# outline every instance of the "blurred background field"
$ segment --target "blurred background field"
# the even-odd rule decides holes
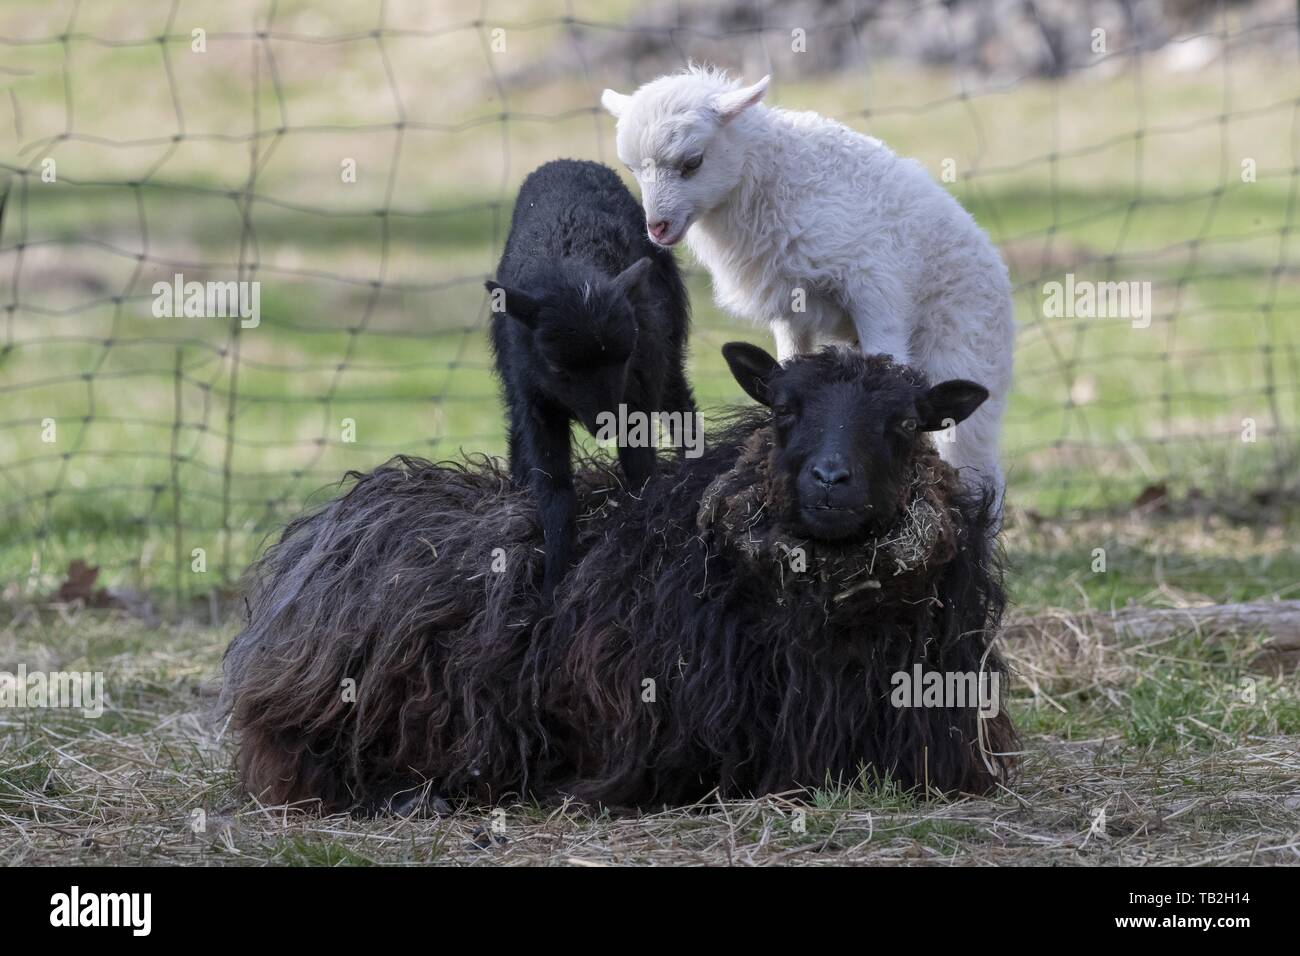
[[[232,583],[268,533],[352,468],[369,469],[397,452],[436,458],[503,450],[501,410],[487,352],[484,280],[494,272],[518,183],[538,163],[564,155],[618,164],[600,90],[631,88],[694,57],[774,81],[769,103],[827,113],[919,160],[950,188],[1001,246],[1018,292],[1017,380],[1004,439],[1012,512],[1007,540],[1016,598],[1029,606],[1159,600],[1173,592],[1219,600],[1291,594],[1300,582],[1296,508],[1300,306],[1294,226],[1300,194],[1300,64],[1294,6],[1283,2],[875,3],[378,2],[152,1],[123,4],[7,0],[0,14],[0,488],[0,575],[12,597],[50,594],[74,558],[102,567],[100,582],[183,598]],[[690,373],[704,409],[742,400],[718,355],[725,340],[771,341],[713,306],[708,281],[684,251],[695,317]],[[188,280],[260,280],[261,324],[151,317],[152,285],[179,272]],[[1151,282],[1155,315],[1147,329],[1123,319],[1045,318],[1043,286],[1070,273],[1080,280]],[[1091,549],[1105,546],[1116,574],[1089,573]],[[207,572],[191,572],[192,549],[205,549]]]

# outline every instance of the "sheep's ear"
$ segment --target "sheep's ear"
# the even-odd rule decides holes
[[[620,273],[613,281],[619,291],[625,295],[634,290],[648,274],[653,263],[649,257],[642,257]]]
[[[505,313],[532,329],[535,325],[540,306],[539,301],[523,292],[505,287],[494,281],[489,280],[484,283],[489,294],[489,310],[495,314]]]
[[[761,404],[769,406],[771,402],[770,387],[771,376],[779,369],[779,364],[775,358],[758,346],[741,342],[731,342],[723,346],[722,353],[735,379],[749,396]]]
[[[629,102],[631,98],[629,95],[621,94],[611,89],[605,89],[602,94],[601,101],[602,106],[612,115],[616,118],[620,117]]]
[[[761,80],[750,86],[726,93],[717,95],[713,100],[713,105],[723,124],[728,123],[745,110],[761,101],[767,90],[770,80],[770,76],[764,76]]]
[[[953,379],[933,386],[918,403],[922,431],[938,431],[965,420],[989,397],[988,389],[978,384],[967,380]]]

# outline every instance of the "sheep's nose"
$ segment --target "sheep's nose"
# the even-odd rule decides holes
[[[660,220],[648,224],[648,228],[652,238],[656,240],[662,239],[668,232],[671,223],[667,220]]]
[[[847,482],[851,476],[851,472],[840,459],[825,459],[812,465],[811,471],[815,480],[828,487]]]

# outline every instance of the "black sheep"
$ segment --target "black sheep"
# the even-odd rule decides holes
[[[994,643],[1003,608],[1001,574],[990,543],[991,501],[964,488],[922,432],[966,416],[984,391],[961,381],[929,388],[919,374],[879,358],[827,351],[779,366],[753,346],[728,346],[727,357],[740,382],[773,409],[745,413],[713,433],[703,458],[682,460],[635,498],[619,495],[609,469],[589,460],[577,470],[579,564],[558,586],[550,613],[539,613],[535,574],[540,533],[527,495],[511,488],[490,460],[451,466],[405,459],[357,478],[347,494],[291,524],[255,569],[249,621],[227,651],[225,701],[232,713],[242,785],[263,800],[337,810],[387,807],[396,794],[423,793],[482,801],[567,795],[606,805],[682,804],[709,794],[756,795],[885,775],[918,790],[985,792],[1013,767],[1016,736],[1006,711],[984,718],[973,705],[906,706],[893,699],[899,674],[1007,675]]]
[[[509,422],[509,462],[512,480],[534,490],[545,535],[544,594],[550,595],[570,562],[576,504],[571,471],[570,424],[575,420],[594,435],[600,413],[618,414],[620,404],[633,414],[694,413],[694,402],[683,371],[689,319],[686,292],[672,254],[647,239],[640,205],[611,169],[589,161],[557,160],[541,166],[526,178],[519,193],[496,281],[488,281],[493,313],[491,336]],[[620,442],[617,453],[628,487],[638,491],[656,470],[654,447],[632,447]]]

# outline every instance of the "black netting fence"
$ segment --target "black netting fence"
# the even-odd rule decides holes
[[[1152,485],[1178,493],[1249,498],[1293,491],[1300,398],[1297,267],[1292,238],[1300,176],[1300,94],[1296,7],[1284,2],[897,2],[521,3],[9,2],[0,13],[0,488],[0,564],[11,591],[47,594],[75,558],[101,567],[107,579],[192,594],[235,579],[268,532],[349,468],[369,468],[397,452],[435,457],[504,450],[501,414],[487,349],[484,281],[495,269],[518,182],[540,162],[563,155],[615,162],[612,121],[598,106],[604,86],[626,91],[693,58],[751,77],[773,73],[769,104],[817,110],[881,139],[927,165],[999,242],[1018,293],[1017,381],[1003,442],[1012,507],[1049,516],[1125,507]],[[767,339],[713,307],[707,276],[693,269],[692,379],[705,406],[741,400],[717,351],[730,338]],[[190,308],[192,283],[204,283],[203,305]]]

